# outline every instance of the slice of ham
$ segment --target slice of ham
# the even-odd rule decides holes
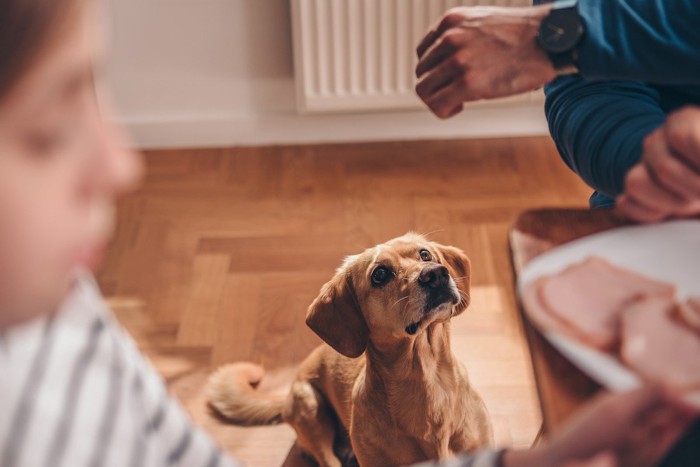
[[[660,297],[647,297],[627,307],[622,315],[621,324],[621,344],[620,353],[622,361],[646,380],[681,390],[700,390],[700,338],[673,317],[675,303],[671,299]]]
[[[626,306],[644,296],[657,296],[671,299],[676,292],[673,285],[648,278],[634,272],[617,267],[598,257],[591,257],[581,262],[573,265],[556,275],[544,277],[530,285],[523,295],[524,303],[534,321],[545,330],[563,332],[590,346],[603,350],[608,350],[614,346],[617,341],[620,314]]]
[[[689,298],[685,303],[680,304],[678,308],[678,315],[683,322],[692,329],[700,334],[700,298]]]
[[[550,280],[550,275],[539,279],[530,284],[523,290],[522,299],[524,307],[526,308],[528,317],[536,324],[539,329],[546,331],[564,334],[573,337],[580,338],[579,333],[567,322],[558,317],[558,315],[547,309],[542,300],[541,293],[542,288],[545,282]]]

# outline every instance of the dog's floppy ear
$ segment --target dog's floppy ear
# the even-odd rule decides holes
[[[344,267],[336,273],[334,278],[323,286],[319,295],[309,307],[305,323],[324,341],[344,356],[352,358],[359,357],[366,349],[369,337],[369,330],[356,297],[351,277]]]
[[[450,274],[460,291],[461,298],[460,302],[456,305],[455,315],[462,313],[469,305],[470,301],[470,290],[471,268],[470,260],[463,251],[455,247],[439,245],[435,245],[443,259],[443,264],[447,267]]]

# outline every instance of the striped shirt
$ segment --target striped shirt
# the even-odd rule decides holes
[[[206,434],[194,426],[179,404],[170,396],[160,376],[144,358],[104,304],[96,284],[89,275],[80,275],[71,293],[56,313],[6,330],[0,336],[0,467],[141,467],[152,466],[225,467],[237,465],[225,456]]]

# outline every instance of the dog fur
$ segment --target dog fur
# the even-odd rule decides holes
[[[461,250],[431,242],[417,234],[410,233],[347,259],[309,307],[306,323],[327,343],[315,349],[302,363],[288,396],[282,397],[267,396],[254,389],[265,373],[258,365],[242,363],[225,366],[211,376],[207,389],[208,402],[219,413],[234,423],[245,425],[264,425],[286,422],[296,430],[299,445],[322,466],[340,466],[345,455],[338,446],[337,439],[349,439],[350,448],[361,466],[383,466],[406,465],[422,461],[447,459],[454,454],[491,446],[493,439],[489,417],[482,399],[470,385],[465,368],[452,354],[450,344],[450,319],[464,311],[469,305],[470,262]]]

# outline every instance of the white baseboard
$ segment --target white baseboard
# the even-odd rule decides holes
[[[146,118],[123,118],[119,121],[129,130],[136,146],[143,149],[168,148],[213,147],[362,142],[519,136],[542,135],[549,134],[541,102],[516,105],[478,105],[470,107],[457,117],[443,122],[425,111],[362,114],[316,115],[299,115],[293,112],[261,115],[208,115],[170,116]]]

